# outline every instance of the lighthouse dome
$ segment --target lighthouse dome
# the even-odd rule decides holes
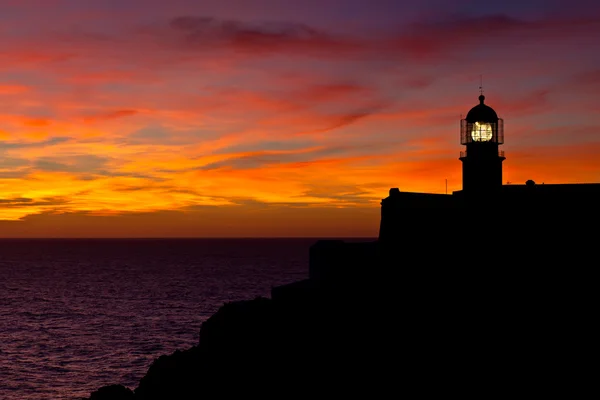
[[[498,122],[498,116],[496,112],[492,108],[485,104],[484,105],[485,96],[481,95],[479,97],[480,104],[477,105],[470,110],[465,118],[468,123],[482,122],[486,122],[491,123]]]

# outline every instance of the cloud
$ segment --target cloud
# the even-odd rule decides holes
[[[5,169],[17,168],[26,166],[30,165],[30,161],[27,159],[23,158],[9,157],[4,155],[0,153],[0,170]]]
[[[85,155],[54,157],[42,157],[35,160],[33,165],[36,170],[40,170],[52,172],[60,172],[83,173],[89,174],[102,173],[107,164],[110,160],[110,157],[99,156],[90,154]]]
[[[17,170],[10,170],[8,171],[4,170],[0,170],[0,179],[14,179],[23,178],[26,174],[27,176],[27,171]]]
[[[46,140],[34,142],[16,142],[0,141],[0,150],[11,149],[17,149],[36,148],[50,146],[58,144],[65,143],[73,139],[69,137],[53,137]]]
[[[562,18],[548,17],[533,19],[522,19],[503,14],[489,14],[487,15],[461,16],[446,16],[433,20],[427,20],[416,22],[400,29],[398,33],[382,40],[383,46],[379,47],[385,52],[395,51],[414,60],[429,60],[441,57],[448,57],[455,58],[460,55],[470,54],[474,56],[484,54],[492,50],[496,52],[502,49],[506,49],[513,45],[535,42],[542,40],[564,39],[569,36],[575,35],[586,36],[593,31],[600,34],[600,17],[566,17]]]
[[[317,84],[314,84],[296,91],[293,95],[294,100],[300,99],[304,102],[316,102],[323,103],[335,101],[348,101],[349,98],[355,98],[359,97],[364,98],[370,98],[376,94],[371,87],[355,82],[347,82],[342,81],[338,82],[333,82]]]
[[[308,149],[318,146],[318,142],[305,137],[301,138],[295,137],[297,138],[282,138],[278,141],[268,140],[261,140],[249,142],[232,144],[215,150],[211,153],[218,155],[225,154],[248,153],[252,153],[264,151],[267,152],[279,152],[286,153]]]
[[[167,127],[157,123],[152,123],[135,130],[127,135],[123,139],[119,139],[119,144],[127,146],[147,145],[168,146],[180,146],[197,143],[200,139],[214,139],[219,136],[211,132],[204,132],[200,129],[183,129],[175,127]]]
[[[259,205],[252,208],[254,212],[246,213],[246,206],[236,205],[213,207],[195,207],[189,210],[134,213],[123,215],[100,215],[87,212],[57,212],[48,211],[28,216],[19,221],[0,221],[0,237],[7,237],[6,233],[10,231],[9,237],[31,237],[31,232],[36,232],[38,237],[66,238],[149,237],[279,237],[376,237],[378,226],[377,220],[378,210],[365,208],[305,207],[297,207],[293,204],[288,206],[284,205],[271,205],[265,208]],[[316,235],[313,227],[320,222],[323,226]]]
[[[49,126],[52,122],[48,119],[44,118],[23,118],[23,124],[28,127],[45,127]]]
[[[0,198],[0,208],[14,208],[29,207],[33,208],[46,207],[52,207],[65,205],[69,203],[68,199],[60,197],[46,197],[37,200],[29,198]]]
[[[132,116],[138,114],[139,111],[130,109],[123,109],[119,110],[109,111],[93,115],[91,115],[84,118],[85,122],[91,123],[99,121],[111,120],[121,118]]]
[[[357,185],[321,183],[315,183],[306,184],[307,189],[296,197],[320,199],[325,200],[332,206],[339,207],[358,205],[374,204],[374,202],[378,202],[378,199],[374,198],[374,193],[361,185]]]
[[[30,86],[15,84],[0,84],[0,95],[4,96],[13,95],[19,95],[27,92],[31,90]]]
[[[452,59],[476,52],[501,48],[548,39],[563,40],[574,35],[581,37],[588,33],[599,33],[600,21],[597,15],[581,17],[547,15],[543,17],[515,17],[508,14],[497,13],[480,15],[439,15],[407,24],[405,20],[392,31],[388,28],[374,35],[367,32],[356,31],[350,36],[316,27],[310,24],[283,21],[269,22],[257,22],[218,18],[210,15],[184,14],[152,25],[123,27],[114,32],[99,33],[92,29],[55,29],[56,33],[32,40],[22,38],[9,42],[5,57],[6,65],[18,67],[46,65],[48,71],[70,71],[63,78],[71,83],[96,84],[119,82],[126,84],[160,82],[163,76],[157,66],[166,67],[203,66],[203,71],[222,70],[249,59],[260,60],[266,55],[307,56],[317,59],[357,61],[368,59],[379,62],[390,61],[428,62],[441,57]],[[102,68],[98,68],[95,59],[102,59]],[[133,68],[123,68],[124,64]]]
[[[278,165],[293,164],[313,162],[319,160],[329,159],[350,158],[357,157],[360,153],[368,154],[369,149],[362,146],[343,146],[339,146],[311,148],[289,151],[261,151],[250,154],[235,155],[216,162],[209,163],[198,168],[200,170],[210,170],[224,168],[237,170],[254,169],[260,168],[271,165]]]
[[[531,92],[521,94],[516,96],[506,97],[504,99],[497,101],[493,107],[503,111],[502,113],[513,117],[525,115],[530,115],[535,112],[546,111],[550,110],[550,103],[549,99],[552,95],[552,91],[549,89],[538,89]]]
[[[379,104],[377,105],[341,115],[334,115],[329,117],[330,121],[326,127],[320,128],[315,129],[308,132],[300,132],[303,133],[322,133],[327,132],[345,127],[353,124],[360,120],[364,119],[368,117],[385,108],[385,105]]]
[[[13,198],[11,199],[0,199],[0,204],[5,204],[3,205],[10,204],[21,204],[28,203],[26,204],[32,203],[33,200],[32,199],[24,198]]]
[[[598,69],[594,68],[577,74],[570,79],[568,83],[570,85],[576,85],[580,90],[587,91],[594,91],[596,94],[600,87],[600,68]]]
[[[369,57],[375,60],[405,59],[414,62],[422,61],[426,62],[439,57],[455,57],[482,47],[503,46],[545,39],[553,39],[600,30],[600,19],[595,17],[562,17],[546,16],[542,18],[521,18],[499,13],[497,14],[457,16],[447,14],[434,19],[426,19],[397,27],[395,32],[380,33],[376,38],[357,32],[351,36],[330,33],[306,24],[290,22],[256,22],[222,19],[211,16],[185,15],[170,19],[167,30],[155,27],[142,29],[140,38],[154,37],[164,46],[175,46],[175,49],[186,51],[230,51],[253,58],[275,55],[309,56],[321,58],[355,60]],[[219,52],[215,57],[224,57]]]
[[[424,89],[430,87],[435,81],[435,77],[431,76],[415,76],[401,80],[401,86],[411,89]]]
[[[340,38],[335,38],[324,32],[303,24],[279,22],[265,23],[251,23],[233,20],[222,20],[208,16],[181,16],[170,20],[170,26],[182,45],[190,49],[200,50],[218,47],[230,48],[236,51],[242,51],[256,54],[273,53],[279,53],[298,54],[307,52],[324,54],[332,52],[339,53],[356,49],[356,43]]]
[[[171,135],[168,129],[160,125],[150,125],[139,129],[133,132],[126,137],[130,140],[140,139],[143,143],[143,141],[147,140],[151,142],[156,141],[164,142],[164,139],[168,139]]]

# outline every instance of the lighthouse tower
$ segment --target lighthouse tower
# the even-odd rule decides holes
[[[494,191],[502,186],[502,163],[505,159],[503,151],[498,148],[504,141],[503,122],[492,108],[485,104],[485,97],[482,93],[479,97],[479,104],[472,108],[461,122],[460,129],[461,144],[466,146],[465,150],[460,153],[460,160],[462,161],[463,191],[469,193]]]

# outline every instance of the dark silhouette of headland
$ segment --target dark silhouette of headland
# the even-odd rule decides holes
[[[529,181],[521,185],[502,185],[503,152],[498,148],[504,141],[503,122],[482,97],[461,122],[460,137],[466,148],[459,157],[463,167],[463,189],[447,195],[403,192],[394,187],[382,202],[379,238],[371,242],[353,243],[334,240],[317,241],[311,248],[308,279],[273,288],[270,297],[225,304],[202,325],[197,346],[157,358],[134,390],[118,385],[104,387],[93,393],[89,400],[153,399],[193,399],[265,396],[283,398],[326,396],[368,398],[400,397],[431,398],[454,396],[465,398],[524,397],[548,396],[576,399],[595,388],[592,350],[596,340],[598,219],[600,184],[543,185]]]

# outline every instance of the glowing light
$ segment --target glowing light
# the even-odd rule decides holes
[[[492,127],[490,123],[485,123],[475,122],[471,134],[473,141],[480,142],[485,142],[491,140],[493,135]]]

